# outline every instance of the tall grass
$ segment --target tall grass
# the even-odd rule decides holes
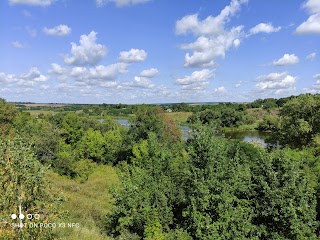
[[[71,223],[78,223],[80,227],[64,228],[57,228],[53,230],[57,235],[59,239],[69,239],[90,240],[111,239],[103,234],[103,225],[102,225],[105,215],[111,211],[112,201],[112,197],[108,191],[113,186],[118,186],[119,181],[116,172],[114,168],[110,166],[98,166],[95,170],[84,183],[61,176],[51,171],[47,173],[46,177],[49,183],[51,193],[57,196],[60,200],[57,207],[58,217],[58,222]]]

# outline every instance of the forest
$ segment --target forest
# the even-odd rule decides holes
[[[319,239],[320,232],[320,95],[304,94],[278,99],[261,99],[248,103],[189,104],[185,103],[153,105],[101,104],[96,105],[32,106],[0,100],[0,239],[97,239],[195,240],[274,239],[302,240]],[[267,146],[223,137],[227,131],[235,131],[244,129],[268,132]],[[14,227],[18,220],[11,217],[13,213],[19,213],[19,205],[25,214],[38,214],[40,218],[24,219],[25,227]],[[185,124],[190,128],[187,139],[182,139],[181,124]],[[127,118],[130,124],[127,128],[116,122],[118,116]],[[76,227],[58,227],[59,223],[77,223]],[[47,227],[43,224],[56,223],[57,227]],[[37,223],[43,227],[30,227]]]

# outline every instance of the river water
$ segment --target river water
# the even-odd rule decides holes
[[[269,135],[269,133],[257,131],[228,131],[223,134],[224,137],[230,139],[236,139],[248,142],[252,142],[265,146],[267,145],[265,141],[266,139]],[[185,141],[188,137],[189,132],[190,128],[187,126],[179,126],[183,134],[183,138]],[[116,119],[114,120],[123,126],[128,127],[131,125],[127,119]]]

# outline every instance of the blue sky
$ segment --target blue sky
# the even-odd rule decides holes
[[[252,101],[259,98],[272,97],[276,98],[303,93],[320,93],[320,0],[270,0],[266,1],[252,0],[77,0],[2,0],[0,4],[0,50],[2,57],[0,63],[0,97],[13,101],[81,103],[162,103],[167,102]]]

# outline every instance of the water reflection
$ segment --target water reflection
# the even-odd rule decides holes
[[[248,142],[253,142],[259,144],[263,146],[267,146],[266,140],[268,136],[269,138],[270,133],[266,132],[254,131],[229,131],[224,133],[225,138],[242,140]]]
[[[267,146],[267,144],[265,141],[270,134],[271,133],[256,131],[228,131],[223,134],[224,137],[230,139],[236,139],[248,142],[252,142],[263,146]],[[180,125],[179,127],[183,134],[183,139],[187,141],[189,133],[190,129],[189,126],[182,126]],[[128,119],[115,119],[116,122],[123,126],[128,127],[130,126],[130,123]]]

